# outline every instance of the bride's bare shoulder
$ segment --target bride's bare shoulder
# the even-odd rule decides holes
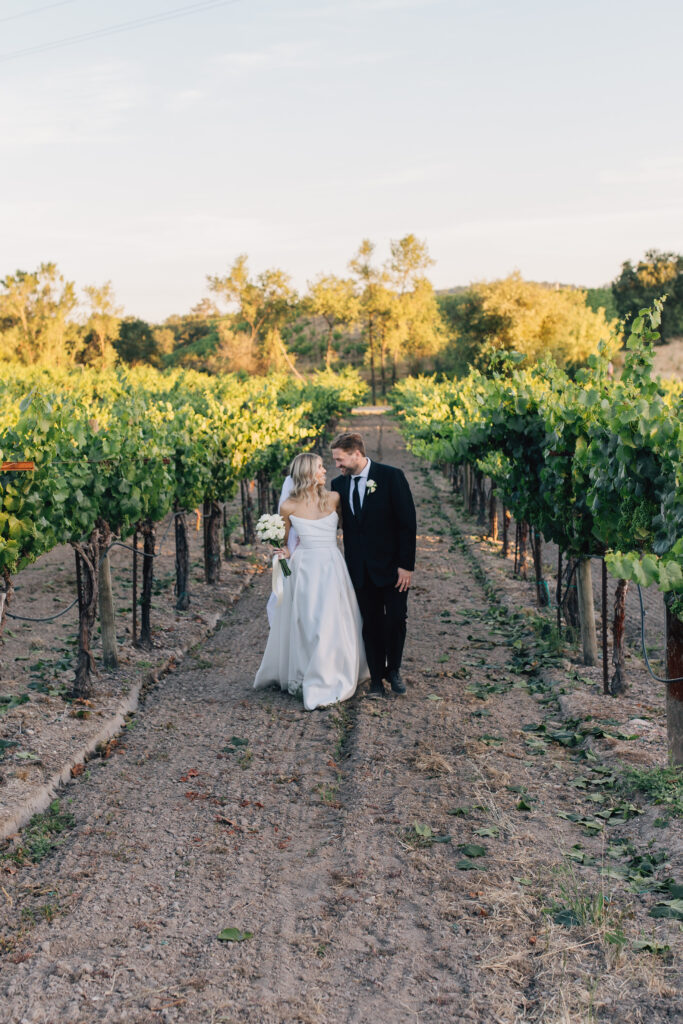
[[[341,503],[341,496],[336,490],[327,492],[328,501],[333,509],[337,509]]]

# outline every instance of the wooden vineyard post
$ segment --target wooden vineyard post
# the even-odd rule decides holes
[[[227,503],[223,503],[222,525],[223,547],[223,559],[226,561],[233,559],[233,553],[231,545],[231,538],[234,528],[235,523],[233,517],[229,516],[228,511]],[[273,515],[277,512],[278,497],[274,489],[271,488],[271,497],[274,502]]]
[[[562,630],[561,622],[562,610],[561,606],[562,602],[562,549],[558,544],[558,560],[557,573],[556,596],[557,628],[558,636],[561,636]]]
[[[118,667],[115,617],[111,579],[110,563],[108,551],[112,535],[108,524],[101,519],[98,523],[101,533],[101,546],[103,552],[99,560],[99,604],[103,657],[103,664],[110,669],[114,669]]]
[[[485,481],[482,473],[476,473],[477,494],[478,510],[477,524],[483,533],[487,525],[487,508],[485,488]]]
[[[260,470],[257,475],[258,503],[259,516],[266,514],[268,514],[268,501],[269,483],[265,471]]]
[[[579,617],[583,654],[583,663],[588,666],[596,666],[598,662],[598,654],[591,567],[591,558],[583,558],[579,560],[576,572],[577,576],[577,588],[579,607]]]
[[[248,529],[247,525],[246,510],[247,497],[245,493],[245,487],[246,485],[244,480],[240,480],[239,484],[240,488],[241,514],[242,516],[243,544],[247,544],[247,535]]]
[[[534,530],[533,537],[532,551],[535,573],[537,596],[537,604],[539,608],[546,607],[549,605],[549,595],[545,585],[545,581],[543,577],[542,552],[542,544],[543,540],[542,535],[539,531]]]
[[[132,642],[133,646],[137,646],[137,639],[138,635],[137,624],[137,593],[138,571],[138,528],[137,524],[133,534],[132,584]]]
[[[528,551],[528,538],[529,526],[526,521],[522,521],[519,525],[519,554],[518,571],[521,578],[527,580]]]
[[[580,626],[580,620],[578,594],[578,583],[576,582],[578,569],[578,560],[568,556],[565,573],[566,579],[566,589],[564,597],[562,600],[562,610],[568,627],[575,635]]]
[[[496,495],[492,483],[489,498],[489,536],[492,541],[497,542],[498,538],[498,512]]]
[[[468,463],[464,462],[461,468],[461,475],[460,479],[461,483],[461,490],[463,506],[463,511],[466,512],[468,507],[469,481],[469,467]]]
[[[509,554],[509,535],[511,519],[511,514],[508,508],[503,505],[503,510],[502,514],[503,526],[502,557],[507,558]]]
[[[154,523],[150,520],[145,520],[142,525],[143,545],[142,585],[141,608],[140,646],[150,649],[152,645],[151,624],[151,610],[156,532]]]
[[[476,475],[474,469],[468,463],[469,488],[467,510],[471,516],[476,512],[477,498]]]
[[[667,738],[670,757],[675,765],[683,765],[683,621],[673,615],[667,602],[666,607],[666,678],[680,681],[668,682],[666,703],[667,711]]]
[[[607,616],[607,569],[604,556],[601,560],[601,616],[602,638],[602,657],[603,679],[603,694],[608,695],[610,691],[609,687],[608,664],[608,639]]]
[[[80,543],[72,542],[75,552],[79,618],[77,667],[71,693],[73,697],[84,699],[92,694],[92,675],[95,666],[90,646],[92,631],[96,618],[98,598],[98,578],[100,547],[100,537],[99,530],[95,528],[88,542]]]
[[[174,515],[176,581],[176,610],[183,611],[188,609],[190,605],[189,580],[189,548],[187,532],[187,524],[185,515],[176,508]]]
[[[450,464],[451,476],[451,488],[453,493],[457,493],[459,489],[460,485],[460,471],[458,466],[454,463]]]
[[[214,500],[204,500],[204,557],[205,579],[208,584],[215,584],[220,581],[221,567],[221,547],[220,542],[223,517],[223,510],[221,504]]]
[[[256,539],[253,517],[253,506],[250,487],[250,483],[244,479],[240,481],[240,486],[242,506],[242,514],[244,538],[244,544],[254,544]]]
[[[629,584],[626,579],[618,579],[614,601],[614,612],[612,629],[613,637],[612,663],[615,670],[610,683],[608,692],[613,695],[617,695],[626,691],[625,664],[625,630],[626,596]]]

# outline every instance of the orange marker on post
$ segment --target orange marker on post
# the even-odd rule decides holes
[[[34,461],[26,461],[24,462],[4,462],[0,464],[0,471],[4,472],[19,471],[32,471],[36,469]]]

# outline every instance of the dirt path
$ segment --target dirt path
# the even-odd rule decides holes
[[[559,817],[558,812],[594,817],[593,785],[611,774],[599,752],[578,763],[575,750],[550,738],[558,701],[541,670],[548,651],[535,645],[527,618],[498,603],[450,512],[441,483],[407,454],[394,428],[378,416],[358,422],[382,460],[405,467],[419,505],[419,571],[410,606],[407,697],[372,702],[359,696],[335,709],[307,714],[293,697],[250,689],[264,644],[267,577],[257,577],[217,631],[153,692],[114,756],[91,764],[65,791],[61,807],[75,819],[55,851],[33,866],[2,863],[0,1015],[7,1023],[86,1024],[99,1021],[279,1024],[430,1024],[436,1022],[674,1021],[677,1017],[672,956],[630,952],[629,943],[641,933],[673,948],[679,927],[674,920],[649,918],[646,912],[664,892],[632,895],[622,866],[648,848],[655,810],[626,822],[606,817],[592,827]],[[657,832],[649,853],[667,849],[648,878],[669,878],[680,832],[674,820]],[[224,927],[253,934],[243,942],[218,942]],[[565,924],[552,919],[563,907],[578,918]]]
[[[70,546],[58,546],[16,575],[15,591],[0,644],[0,841],[23,825],[36,810],[44,810],[60,777],[68,780],[73,765],[80,765],[84,753],[115,736],[127,711],[136,707],[139,689],[182,661],[185,653],[210,634],[227,607],[237,600],[254,573],[264,569],[263,558],[234,543],[233,550],[239,555],[223,562],[220,584],[210,586],[204,582],[202,531],[194,529],[195,515],[188,515],[190,560],[190,608],[179,613],[175,607],[175,552],[172,515],[157,525],[157,541],[152,604],[153,645],[150,649],[132,644],[132,570],[130,544],[114,546],[110,554],[117,633],[119,668],[110,671],[103,666],[99,624],[95,630],[92,647],[97,668],[90,700],[80,704],[64,699],[73,682],[76,657],[78,616],[76,607],[48,622],[40,621],[73,604],[75,589],[74,552]],[[228,507],[235,521],[236,501]]]

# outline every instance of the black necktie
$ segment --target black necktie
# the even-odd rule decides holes
[[[354,487],[352,497],[352,505],[354,516],[359,519],[361,512],[361,506],[359,490],[359,484],[360,476],[353,477]]]

